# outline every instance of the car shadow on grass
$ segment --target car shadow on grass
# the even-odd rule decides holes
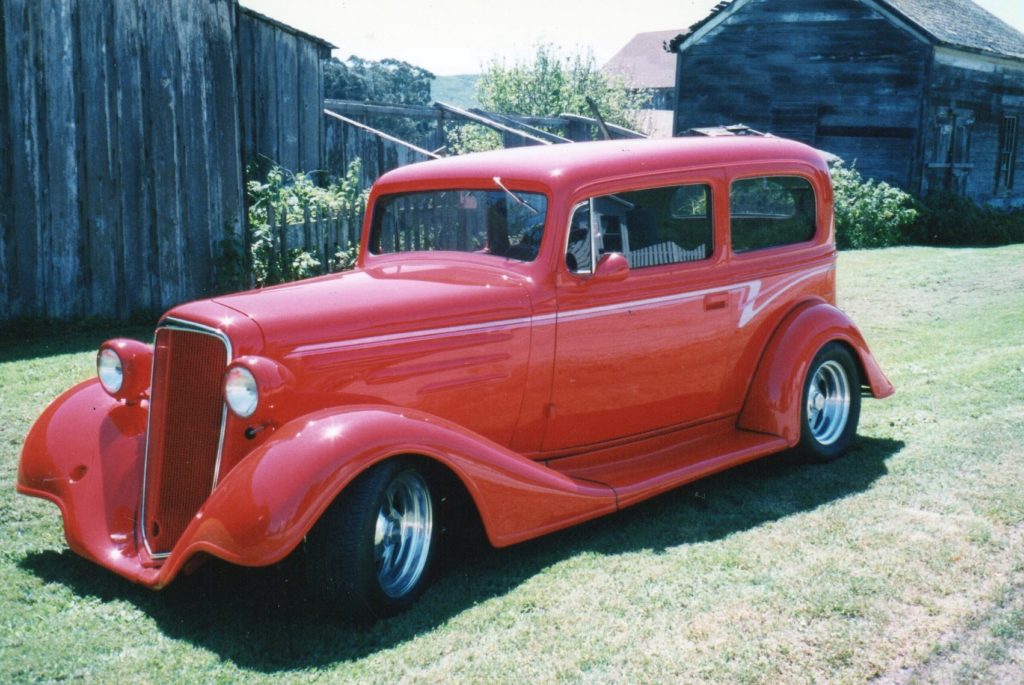
[[[475,605],[508,593],[547,568],[583,552],[613,555],[641,550],[659,551],[716,540],[868,490],[887,471],[885,461],[904,447],[901,441],[860,437],[846,457],[828,465],[799,464],[784,455],[766,458],[677,489],[614,515],[500,551],[482,545],[448,562],[418,604],[406,613],[371,626],[354,626],[320,611],[304,597],[301,558],[297,555],[269,569],[245,569],[214,561],[158,593],[135,586],[68,551],[34,553],[21,560],[20,565],[45,581],[63,584],[78,595],[108,601],[128,601],[154,620],[165,636],[209,650],[239,666],[261,672],[280,672],[354,661],[427,633]]]
[[[49,329],[43,329],[44,323],[34,323],[30,326],[20,328],[13,327],[0,333],[0,363],[13,363],[62,355],[90,352],[95,353],[102,342],[114,338],[124,337],[152,343],[155,324],[144,326],[137,323],[109,323],[105,325],[91,322],[61,325],[57,323],[47,324]]]

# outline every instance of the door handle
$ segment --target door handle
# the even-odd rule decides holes
[[[704,310],[709,311],[724,309],[727,307],[729,300],[729,293],[712,293],[704,296]]]

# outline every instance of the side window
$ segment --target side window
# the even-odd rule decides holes
[[[597,197],[578,205],[570,223],[566,259],[570,271],[581,274],[590,273],[601,255],[612,252],[624,254],[633,269],[708,259],[713,254],[713,224],[711,208],[711,187],[702,184],[647,189]]]
[[[730,193],[730,229],[733,252],[744,252],[808,241],[814,237],[816,226],[816,212],[814,192],[809,182],[803,178],[779,176],[737,180],[732,185]]]
[[[1006,193],[1013,189],[1017,154],[1017,138],[1018,116],[1004,116],[1000,130],[1000,142],[996,173],[996,192]]]
[[[575,209],[570,222],[566,256],[566,264],[570,272],[580,274],[588,274],[593,271],[594,263],[592,247],[593,243],[591,232],[591,201],[580,203]]]

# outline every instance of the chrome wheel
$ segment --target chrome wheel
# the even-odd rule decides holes
[[[374,536],[374,557],[381,590],[389,597],[398,598],[405,596],[419,581],[426,567],[430,554],[433,525],[433,515],[431,495],[425,480],[415,470],[407,470],[398,474],[387,486],[377,515]]]
[[[843,365],[833,359],[822,363],[816,370],[807,391],[806,402],[807,423],[813,437],[819,444],[827,446],[836,442],[843,433],[850,415],[851,401],[851,388],[849,379]]]

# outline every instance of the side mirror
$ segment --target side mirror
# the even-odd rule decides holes
[[[628,276],[630,269],[628,261],[622,253],[607,253],[600,258],[596,266],[592,279],[596,281],[605,281],[609,282],[620,281],[624,279]]]

